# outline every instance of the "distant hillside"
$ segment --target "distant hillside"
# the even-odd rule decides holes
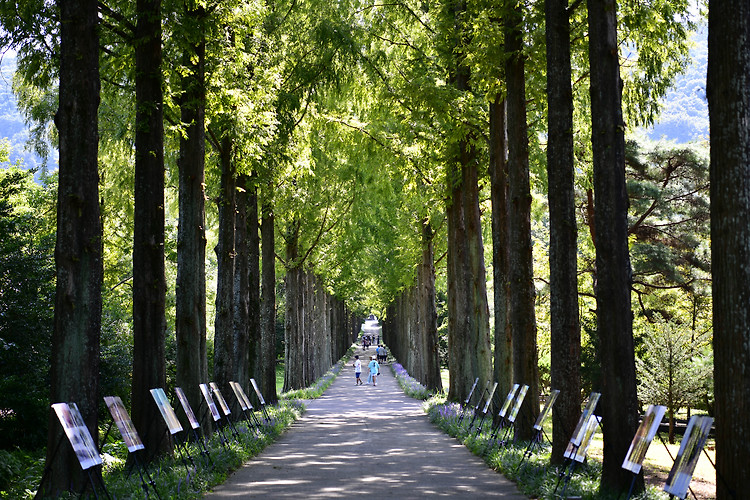
[[[17,109],[16,99],[12,92],[12,80],[16,65],[16,58],[5,54],[0,62],[0,139],[6,138],[10,143],[11,147],[10,158],[11,163],[21,160],[25,168],[37,168],[43,164],[43,160],[34,153],[25,149],[25,145],[29,135],[27,127],[22,116]]]
[[[672,139],[679,143],[684,143],[701,139],[709,139],[709,121],[706,94],[707,52],[707,28],[704,24],[693,37],[694,46],[691,50],[692,63],[687,69],[685,73],[677,78],[673,89],[669,91],[663,100],[664,106],[658,123],[651,129],[646,132],[650,138],[656,140],[663,138]]]

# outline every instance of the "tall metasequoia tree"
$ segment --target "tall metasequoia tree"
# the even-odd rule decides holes
[[[750,1],[737,1],[709,0],[707,93],[711,134],[710,171],[712,264],[714,373],[716,433],[717,500],[742,498],[747,488],[747,479],[750,472],[750,423],[748,416],[750,409],[750,252],[750,149],[750,120],[750,55],[746,43],[750,38],[750,26],[747,22],[750,11]]]
[[[506,103],[499,94],[489,106],[489,170],[491,190],[491,198],[493,257],[494,355],[493,378],[498,384],[500,397],[504,396],[513,384],[512,369],[512,337],[509,319],[509,278],[508,193],[506,122]]]
[[[535,310],[535,291],[533,279],[533,261],[531,231],[531,196],[529,176],[529,160],[525,81],[525,64],[523,52],[523,6],[513,0],[507,4],[504,16],[504,30],[506,62],[508,155],[507,159],[509,211],[508,223],[509,249],[510,306],[509,317],[512,334],[513,368],[514,382],[528,385],[529,389],[516,421],[516,435],[524,441],[533,438],[533,425],[539,412],[539,384]]]
[[[261,210],[261,244],[262,256],[261,279],[260,326],[260,353],[257,373],[259,374],[262,393],[267,402],[275,403],[277,399],[275,376],[276,356],[276,312],[275,241],[274,214],[271,201],[272,197],[271,185],[264,194]]]
[[[200,408],[201,402],[199,384],[207,381],[206,335],[205,214],[204,170],[205,164],[205,41],[202,29],[205,13],[202,7],[184,11],[184,22],[196,28],[183,55],[183,66],[188,70],[181,80],[182,92],[179,98],[181,121],[186,130],[181,136],[178,162],[179,178],[179,212],[177,256],[176,325],[177,348],[176,359],[176,382],[184,391],[193,409]],[[210,422],[204,418],[203,429],[210,429]]]
[[[133,261],[133,338],[132,415],[134,425],[143,438],[147,457],[167,448],[170,442],[161,438],[166,431],[166,427],[150,394],[149,389],[166,386],[165,338],[166,328],[165,306],[166,300],[166,285],[164,251],[164,156],[163,101],[161,68],[162,56],[161,33],[161,0],[138,0],[135,39],[135,77],[136,99],[134,224]]]
[[[545,0],[547,68],[548,128],[547,158],[550,241],[549,245],[550,277],[551,388],[561,390],[554,407],[553,444],[551,462],[562,463],[565,449],[579,417],[581,407],[580,386],[580,326],[578,312],[577,263],[577,228],[575,214],[573,111],[573,98],[571,77],[570,31],[568,5],[568,0]]]
[[[235,243],[236,183],[236,175],[233,158],[233,139],[227,134],[220,141],[219,153],[221,166],[221,190],[217,202],[219,221],[218,241],[215,249],[217,260],[217,282],[213,368],[213,379],[224,393],[228,393],[230,389],[229,382],[234,379],[235,371],[234,362],[236,354],[234,322]]]
[[[638,425],[638,416],[630,292],[632,276],[628,250],[627,199],[624,156],[624,126],[621,104],[622,82],[620,78],[616,6],[615,0],[588,0],[590,80],[595,213],[597,329],[600,341],[599,357],[602,374],[602,399],[600,404],[603,420],[604,453],[601,485],[604,490],[624,491],[629,488],[633,476],[621,466]]]
[[[102,302],[101,295],[102,276],[102,227],[100,217],[98,180],[98,112],[100,89],[97,1],[93,0],[59,0],[60,34],[59,106],[54,120],[59,132],[59,175],[57,210],[57,238],[55,252],[55,263],[57,276],[50,379],[50,398],[52,403],[65,402],[76,403],[91,434],[98,442],[99,358]],[[46,462],[49,472],[39,490],[42,495],[56,495],[69,489],[80,490],[85,477],[56,417],[55,412],[50,410]]]
[[[478,163],[471,133],[448,146],[452,160],[448,166],[448,198],[447,202],[448,254],[447,274],[448,280],[449,350],[449,362],[450,378],[448,399],[461,400],[467,396],[476,377],[488,381],[492,374],[492,364],[489,331],[489,312],[486,292],[485,273],[479,204]],[[463,0],[449,4],[446,16],[453,21],[454,60],[448,81],[460,92],[469,92],[470,71],[465,61],[462,46],[464,42],[466,6]]]

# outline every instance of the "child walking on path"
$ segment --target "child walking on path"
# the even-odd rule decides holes
[[[368,367],[370,371],[370,375],[372,378],[374,387],[375,386],[377,386],[377,381],[376,383],[377,376],[379,373],[379,365],[376,359],[376,356],[372,356],[370,361],[368,365]]]
[[[355,360],[353,364],[355,371],[356,384],[357,386],[362,385],[361,376],[361,360],[359,359],[359,355],[355,355]]]

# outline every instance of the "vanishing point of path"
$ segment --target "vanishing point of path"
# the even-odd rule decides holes
[[[290,498],[320,499],[339,498],[423,498],[428,497],[525,499],[514,484],[490,468],[455,439],[445,434],[430,423],[419,401],[405,396],[393,376],[389,366],[382,366],[377,388],[371,385],[355,386],[353,368],[349,363],[322,397],[309,403],[306,413],[273,444],[238,470],[206,497],[212,499],[237,499],[263,497],[267,499]],[[374,350],[358,351],[364,369]],[[362,378],[366,385],[366,374],[363,369]]]

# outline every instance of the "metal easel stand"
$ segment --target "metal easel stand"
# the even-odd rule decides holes
[[[555,487],[553,491],[553,496],[556,498],[566,498],[565,495],[566,491],[575,469],[577,462],[573,459],[568,458],[569,465],[564,463],[563,467],[561,471],[558,475],[558,480]],[[563,480],[563,488],[559,496],[556,493],[560,485],[561,480]],[[575,447],[576,452],[578,447]]]
[[[42,486],[51,469],[49,463],[52,463],[59,451],[59,448],[65,436],[63,433],[58,440],[53,453],[49,461],[46,465],[38,488],[33,500],[37,498],[42,491],[41,485]],[[82,497],[90,485],[94,497],[98,500],[100,495],[97,491],[97,482],[91,474],[91,469],[94,467],[90,467],[84,470],[89,481],[83,483],[83,487],[77,496]],[[96,474],[95,476],[98,480],[100,487],[107,499],[112,500],[100,474]],[[57,498],[60,495],[56,495]]]
[[[219,435],[220,442],[224,448],[228,449],[229,447],[227,438],[223,431],[222,426],[218,420],[213,420],[216,425],[217,434]],[[208,405],[201,401],[199,409],[199,412],[202,416],[201,422],[209,422],[208,417],[209,415],[213,416],[209,411]],[[202,414],[201,412],[201,408],[203,409]]]
[[[155,481],[150,474],[145,463],[139,460],[137,452],[134,452],[130,454],[133,458],[133,465],[131,468],[131,473],[133,468],[137,468],[141,482],[141,486],[147,498],[149,497],[149,486],[150,486],[157,498],[161,500],[161,497],[156,487]]]
[[[541,450],[543,446],[546,435],[543,429],[538,429],[525,449],[520,462],[515,472],[517,473],[520,469],[526,459],[531,457],[534,454],[535,450]]]

